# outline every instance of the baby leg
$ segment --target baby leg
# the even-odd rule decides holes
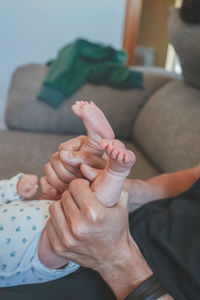
[[[90,152],[99,156],[103,154],[104,150],[101,146],[100,148],[99,142],[103,139],[114,139],[114,133],[111,127],[102,111],[92,102],[82,101],[76,101],[76,102],[72,107],[73,112],[82,119],[83,122],[85,126],[87,133],[87,138],[85,142],[81,148],[81,150],[85,151]]]
[[[91,184],[91,188],[96,194],[99,199],[105,206],[110,207],[116,204],[120,197],[126,177],[128,176],[131,169],[136,160],[135,156],[133,152],[126,149],[124,145],[118,140],[103,140],[99,143],[101,147],[107,151],[109,159],[106,167],[103,172],[100,173]]]

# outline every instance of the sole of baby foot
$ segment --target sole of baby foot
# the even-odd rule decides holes
[[[94,143],[97,145],[101,139],[113,139],[114,137],[114,133],[110,125],[102,111],[93,103],[95,102],[80,101],[76,101],[74,105],[72,105],[72,110],[75,114],[81,118],[86,128],[89,143]]]

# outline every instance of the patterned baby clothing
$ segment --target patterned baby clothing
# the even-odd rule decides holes
[[[23,199],[17,194],[16,188],[18,180],[23,176],[23,174],[19,174],[9,180],[4,180],[0,181],[0,287],[20,285],[34,283],[40,283],[57,279],[65,276],[73,272],[79,268],[79,265],[70,261],[66,267],[62,269],[49,269],[40,262],[38,255],[38,247],[41,234],[44,229],[49,216],[49,211],[48,209],[52,201],[48,200],[28,200],[18,201]]]
[[[17,184],[19,180],[24,174],[22,173],[20,173],[8,180],[0,180],[0,203],[5,203],[10,202],[16,200],[22,200],[24,199],[20,197],[17,192]]]

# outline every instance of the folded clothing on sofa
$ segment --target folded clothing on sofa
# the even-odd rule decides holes
[[[74,93],[87,81],[97,84],[104,84],[109,85],[115,88],[123,89],[134,88],[143,88],[143,78],[141,72],[132,70],[128,67],[124,65],[127,59],[127,54],[121,50],[116,50],[109,46],[105,46],[101,44],[92,43],[82,39],[78,39],[73,43],[66,46],[59,51],[57,58],[49,63],[50,67],[49,71],[43,83],[43,85],[38,95],[38,99],[45,102],[55,108],[58,108],[65,99]]]

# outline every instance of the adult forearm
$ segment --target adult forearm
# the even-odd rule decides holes
[[[111,288],[115,295],[118,300],[124,299],[141,284],[147,279],[153,275],[153,273],[141,253],[135,242],[130,237],[130,241],[128,249],[120,249],[126,253],[123,258],[119,258],[118,262],[119,263],[111,266],[104,266],[99,272],[101,275]],[[174,300],[168,293],[158,298],[158,300]]]
[[[200,178],[200,165],[196,166],[196,167],[186,170],[169,173],[162,174],[152,178],[146,181],[138,180],[127,179],[125,183],[124,188],[130,195],[130,201],[139,204],[143,204],[155,200],[173,197],[185,191],[191,187],[198,178]]]
[[[150,185],[157,197],[155,200],[164,198],[173,197],[181,193],[182,193],[190,188],[200,176],[200,165],[190,169],[169,173],[162,174],[146,181],[147,184]]]

